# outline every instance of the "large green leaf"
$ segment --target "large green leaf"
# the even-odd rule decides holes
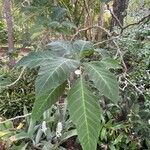
[[[45,65],[40,68],[37,79],[36,80],[35,87],[36,85],[36,92],[37,94],[44,91],[44,90],[54,88],[61,84],[68,78],[69,74],[77,68],[79,63],[77,61],[69,59],[63,58],[58,58],[56,59],[52,59],[54,60],[45,63]]]
[[[72,71],[73,71],[78,67],[79,63],[79,62],[72,59],[68,59],[63,57],[57,57],[52,55],[50,51],[46,51],[44,52],[35,52],[30,54],[22,59],[17,63],[16,67],[25,66],[30,68],[34,68],[35,67],[40,66],[40,67],[36,81],[35,85],[36,89],[36,94],[40,95],[42,91],[43,92],[48,89],[51,89],[56,88],[56,87],[64,82]]]
[[[52,55],[50,51],[46,51],[44,52],[35,52],[30,54],[19,61],[16,66],[17,67],[23,66],[31,68],[37,67],[39,66],[40,68],[38,73],[38,77],[36,78],[35,85],[36,100],[33,108],[32,115],[33,120],[38,120],[40,116],[43,112],[51,106],[57,99],[60,94],[62,94],[61,86],[65,81],[68,78],[69,74],[77,68],[79,64],[79,62],[74,60],[61,57],[57,57],[53,55]]]
[[[72,42],[62,41],[55,41],[48,44],[48,49],[52,50],[51,53],[57,56],[66,56],[72,54],[77,54],[81,57],[85,55],[89,55],[87,54],[92,53],[94,52],[94,48],[92,43],[88,41],[80,40],[76,40],[75,42],[71,43]]]
[[[69,55],[71,53],[72,49],[72,44],[71,46],[70,42],[62,41],[56,41],[52,42],[48,44],[48,48],[52,51],[50,52],[54,54],[54,55],[61,56]]]
[[[77,40],[73,43],[73,47],[75,50],[80,52],[81,51],[93,49],[93,44],[91,42],[82,40]]]
[[[44,112],[46,110],[51,107],[51,106],[57,102],[58,98],[58,97],[62,95],[65,88],[65,84],[66,86],[65,82],[64,84],[62,84],[56,88],[52,89],[48,88],[50,89],[45,89],[36,95],[36,99],[32,110],[32,116],[31,116],[33,120],[39,120],[42,115]]]
[[[68,106],[71,119],[76,126],[79,139],[83,148],[83,150],[96,150],[100,127],[100,109],[99,104],[97,99],[88,88],[83,78],[81,77],[80,77],[73,86],[70,91],[68,97]]]
[[[73,43],[73,47],[74,53],[80,54],[79,55],[80,57],[85,56],[89,54],[94,52],[94,48],[92,43],[88,41],[81,40],[77,40]]]
[[[114,102],[117,102],[119,98],[119,87],[116,77],[108,70],[103,67],[102,67],[96,63],[86,63],[85,66],[86,72],[88,73],[89,77],[94,83],[96,87],[101,93],[102,94]]]
[[[18,61],[15,67],[19,68],[20,67],[25,66],[23,67],[33,68],[44,65],[45,63],[53,60],[53,53],[52,55],[50,51],[43,51],[45,52],[40,51],[38,52],[32,52],[28,54],[28,55],[24,57],[20,60]]]
[[[109,57],[104,57],[101,61],[101,62],[105,68],[111,69],[109,68],[117,69],[122,67],[119,65],[119,61],[111,58]]]

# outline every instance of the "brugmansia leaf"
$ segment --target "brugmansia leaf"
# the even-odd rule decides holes
[[[53,54],[58,56],[62,56],[70,54],[72,50],[72,46],[69,42],[63,41],[55,41],[48,44],[48,49],[52,50],[51,51],[52,54],[53,52]]]
[[[48,89],[51,89],[56,88],[56,87],[64,82],[72,71],[73,71],[78,67],[79,63],[79,62],[72,59],[68,59],[63,57],[57,57],[53,55],[52,55],[50,51],[46,51],[44,52],[37,52],[31,53],[27,56],[22,58],[17,64],[16,67],[25,66],[25,67],[34,68],[38,66],[40,66],[40,67],[36,81],[35,85],[36,89],[36,94],[40,93]]]
[[[94,52],[94,48],[92,43],[88,41],[80,40],[78,40],[74,42],[73,45],[74,53],[78,53],[80,57],[87,53],[91,53]]]
[[[76,40],[73,44],[73,48],[77,51],[82,51],[86,50],[93,49],[93,44],[91,42],[82,40]]]
[[[86,63],[85,66],[86,72],[88,73],[89,77],[94,83],[96,87],[101,93],[102,94],[114,102],[117,102],[119,98],[119,86],[117,80],[113,74],[108,70],[103,67],[102,67],[98,65],[96,64],[98,63]]]
[[[32,116],[33,120],[34,120],[38,119],[40,114],[41,114],[57,100],[57,98],[60,94],[62,90],[59,89],[61,84],[63,84],[70,74],[73,71],[78,67],[79,63],[79,62],[72,59],[69,59],[61,57],[57,57],[53,55],[52,55],[50,51],[47,51],[43,52],[36,52],[32,53],[27,56],[23,58],[17,63],[16,67],[20,67],[22,66],[31,68],[38,67],[39,65],[40,68],[38,73],[38,77],[36,78],[35,85],[36,100],[33,109]]]
[[[44,112],[46,110],[51,107],[51,106],[57,102],[59,96],[61,96],[65,88],[66,83],[65,83],[61,85],[56,88],[52,89],[48,88],[50,89],[46,89],[40,93],[36,95],[36,99],[32,110],[32,116],[31,114],[32,120],[39,120],[42,115]]]
[[[56,58],[55,58],[46,62],[45,61],[45,65],[41,67],[39,71],[38,76],[35,83],[36,91],[37,94],[42,92],[48,89],[51,89],[56,87],[64,82],[68,77],[71,72],[75,70],[78,66],[79,62],[78,62],[74,60],[58,57]]]
[[[24,57],[20,60],[18,61],[15,67],[18,68],[24,66],[24,67],[33,68],[44,65],[46,62],[51,61],[52,61],[53,57],[53,56],[50,51],[43,51],[45,52],[40,51],[38,52],[32,52],[28,54],[28,55]]]
[[[0,138],[10,133],[9,131],[0,131]]]
[[[120,64],[119,66],[119,61],[113,59],[109,57],[106,57],[102,59],[101,62],[103,65],[104,66],[109,69],[111,68],[116,69],[121,68]]]
[[[84,77],[80,77],[73,86],[70,91],[68,97],[68,107],[71,119],[76,126],[77,130],[77,133],[82,146],[83,150],[96,150],[100,127],[100,109],[99,104],[97,99],[88,88],[83,78]]]

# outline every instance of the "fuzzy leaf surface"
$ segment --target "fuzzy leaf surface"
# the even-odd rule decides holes
[[[97,99],[93,94],[88,88],[86,84],[86,83],[82,77],[80,77],[74,84],[69,93],[68,98],[68,107],[70,114],[71,119],[76,126],[77,130],[77,133],[82,146],[83,150],[96,150],[100,127],[100,109],[99,104]]]
[[[78,55],[81,57],[85,55],[87,55],[94,52],[94,48],[92,43],[88,41],[81,40],[77,40],[73,43],[73,47],[74,53],[80,54]]]
[[[35,85],[35,90],[36,98],[32,113],[32,117],[34,121],[35,120],[39,119],[39,115],[40,115],[47,109],[55,102],[57,101],[58,95],[59,97],[61,93],[62,94],[60,87],[65,81],[67,79],[71,72],[75,71],[79,64],[79,62],[72,59],[68,59],[63,57],[57,57],[53,55],[52,55],[50,51],[46,51],[44,52],[33,52],[28,55],[29,56],[24,57],[17,63],[16,67],[20,67],[22,66],[30,68],[40,67],[38,73],[38,77],[36,78]]]
[[[85,65],[85,69],[87,73],[89,76],[90,80],[92,80],[97,89],[101,92],[101,94],[108,98],[114,102],[117,102],[119,98],[119,86],[116,78],[110,71],[103,67],[102,67],[96,63],[86,63]]]
[[[47,110],[49,108],[58,101],[59,95],[60,97],[63,93],[65,89],[65,85],[67,84],[63,83],[65,84],[62,84],[56,88],[52,89],[46,89],[40,93],[36,95],[36,99],[32,110],[32,116],[31,114],[32,119],[36,121],[39,120],[40,120],[40,118],[46,109]]]
[[[78,67],[79,63],[78,61],[72,59],[68,59],[63,57],[57,57],[53,55],[52,55],[50,51],[47,51],[43,52],[35,52],[31,53],[27,56],[22,58],[17,64],[16,67],[20,67],[22,66],[31,68],[40,67],[38,74],[38,76],[36,79],[35,85],[36,91],[36,96],[38,93],[38,96],[42,92],[48,89],[50,90],[51,89],[55,88],[61,84],[68,78],[69,74],[73,71]]]
[[[62,41],[55,41],[48,44],[48,49],[52,50],[51,51],[51,53],[55,54],[53,55],[62,56],[69,55],[71,53],[72,49],[72,44],[71,46],[70,42]]]

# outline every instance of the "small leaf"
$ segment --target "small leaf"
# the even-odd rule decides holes
[[[101,140],[107,139],[106,130],[106,128],[104,126],[101,131],[100,138],[101,136]]]
[[[79,139],[81,143],[83,150],[96,150],[99,133],[100,127],[100,109],[99,104],[97,99],[93,94],[88,88],[82,76],[76,81],[76,82],[71,89],[68,96],[68,107],[71,119],[76,126]]]
[[[111,143],[110,145],[109,143],[109,146],[110,150],[116,150],[115,146]]]
[[[43,149],[41,150],[49,150],[53,149],[54,145],[49,142],[46,142],[44,145]]]
[[[113,143],[116,144],[120,142],[121,142],[122,139],[124,135],[122,134],[120,134],[115,140]]]
[[[29,113],[26,106],[24,104],[23,113],[25,115],[27,115]],[[27,122],[27,125],[29,125],[30,121],[30,116],[28,116],[26,117],[25,118]]]
[[[18,130],[23,128],[24,124],[25,123],[20,122],[16,129]]]
[[[18,146],[14,144],[13,145],[11,148],[11,150],[27,150],[27,147],[29,143],[27,143],[25,144],[24,142],[22,143]]]
[[[51,16],[53,22],[54,21],[62,21],[62,20],[65,16],[67,14],[67,10],[65,8],[61,7],[57,6],[59,7],[54,7],[53,10],[53,12]]]
[[[19,133],[14,136],[13,136],[16,140],[20,140],[29,138],[29,137],[28,133],[24,132],[21,132]]]
[[[40,67],[38,74],[38,76],[36,79],[35,85],[36,89],[36,95],[41,93],[41,92],[46,90],[49,89],[49,90],[55,88],[64,82],[68,77],[71,72],[75,71],[79,64],[79,61],[73,60],[74,59],[69,59],[62,57],[57,57],[52,54],[51,51],[45,51],[43,52],[33,52],[31,53],[27,56],[22,58],[16,65],[16,67],[20,67],[22,66],[30,68],[33,68]]]
[[[49,27],[54,28],[54,29],[59,27],[60,25],[61,24],[57,21],[51,21],[50,23],[49,21],[49,25],[48,23]]]
[[[63,21],[62,24],[63,26],[68,28],[73,29],[73,28],[76,29],[78,27],[74,26],[76,25],[69,21]]]
[[[87,63],[83,66],[85,66],[86,71],[89,76],[89,77],[94,83],[96,87],[101,93],[102,94],[114,102],[117,102],[119,98],[119,86],[117,80],[113,74],[103,67],[100,66],[95,63]]]
[[[4,87],[9,84],[11,83],[11,81],[9,77],[5,77],[5,75],[0,75],[0,90],[3,86]]]

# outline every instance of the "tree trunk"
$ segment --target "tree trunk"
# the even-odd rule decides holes
[[[129,0],[114,0],[113,3],[113,12],[114,14],[118,19],[119,20],[121,25],[123,26],[123,22],[124,18],[127,14],[126,9],[127,9]],[[120,26],[119,25],[118,21],[114,18],[112,20],[112,27],[116,26]]]
[[[98,23],[99,26],[104,27],[104,19],[103,21],[104,7],[105,3],[103,2],[101,2],[100,6],[100,10],[99,14]],[[96,38],[95,36],[96,41],[102,41],[103,34],[103,30],[102,30],[98,28],[97,31]]]
[[[9,65],[11,68],[14,64],[14,60],[12,56],[12,53],[14,49],[14,42],[13,27],[13,19],[11,13],[11,0],[3,0],[3,11],[4,19],[6,20],[8,35],[8,45],[9,61]]]

